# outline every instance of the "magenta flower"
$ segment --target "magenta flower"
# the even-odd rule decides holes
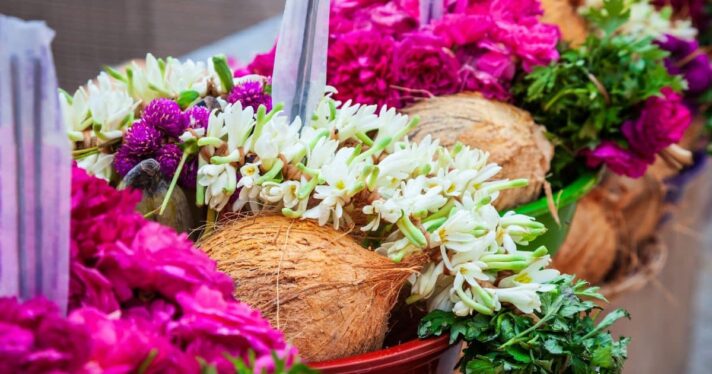
[[[138,289],[153,293],[156,298],[174,301],[178,292],[188,292],[204,285],[220,292],[227,297],[231,295],[233,288],[232,280],[225,274],[217,271],[215,262],[201,251],[195,248],[185,234],[178,234],[174,231],[157,223],[144,221],[141,229],[136,232],[132,241],[107,244],[101,248],[103,255],[96,266],[113,283],[119,302],[131,301]]]
[[[483,48],[471,46],[458,49],[456,55],[462,66],[460,73],[460,79],[462,83],[462,90],[480,92],[487,98],[504,101],[508,100],[511,96],[509,92],[510,83],[513,78],[516,71],[516,64],[514,58],[504,46],[497,44],[483,43]]]
[[[196,189],[197,183],[198,158],[194,156],[187,159],[179,178],[179,183],[182,187],[190,189]]]
[[[185,128],[199,129],[200,128],[206,129],[208,125],[209,120],[210,112],[206,107],[198,106],[193,106],[185,111],[183,114],[183,120],[185,123]]]
[[[234,87],[228,95],[226,100],[230,103],[240,102],[243,108],[252,107],[256,113],[260,105],[264,105],[269,113],[272,108],[272,99],[270,95],[266,93],[263,84],[257,81],[247,81]]]
[[[169,143],[162,146],[158,151],[155,158],[158,163],[160,164],[160,168],[163,175],[167,180],[171,180],[175,173],[182,157],[183,152],[179,146],[175,144]]]
[[[106,313],[110,313],[119,309],[119,304],[116,298],[112,284],[96,269],[88,267],[77,261],[71,261],[69,310],[77,309],[84,306],[90,306]]]
[[[238,77],[250,74],[254,74],[263,76],[268,77],[272,76],[274,68],[274,63],[276,52],[276,43],[271,50],[265,53],[259,54],[256,55],[251,63],[243,70],[235,72],[235,76]]]
[[[144,110],[142,117],[147,124],[156,128],[162,131],[168,136],[175,138],[179,137],[184,132],[186,123],[182,120],[182,115],[180,107],[175,101],[163,98],[159,98],[151,101]]]
[[[693,96],[701,94],[712,86],[712,63],[708,55],[701,50],[699,44],[696,40],[686,40],[670,35],[665,35],[664,40],[657,42],[660,47],[670,53],[670,56],[665,59],[665,65],[667,69],[671,74],[683,76],[688,84],[688,88],[686,92]]]
[[[646,101],[639,117],[635,120],[626,121],[621,129],[631,148],[643,158],[653,161],[656,154],[672,144],[680,141],[692,120],[692,115],[682,101],[682,97],[669,88],[665,88],[661,91],[662,97],[651,97]]]
[[[69,373],[78,372],[87,360],[90,343],[90,331],[84,326],[74,324],[62,317],[56,305],[45,299],[35,299],[22,303],[18,302],[15,298],[0,298],[0,373]]]
[[[143,156],[149,156],[156,152],[160,145],[162,137],[161,132],[152,125],[142,120],[133,123],[124,136],[122,148],[126,148],[127,154],[138,157]]]
[[[480,14],[448,14],[433,24],[433,32],[437,35],[443,38],[444,42],[449,45],[456,45],[463,46],[483,41],[487,36],[490,29],[494,26],[492,20],[488,15]]]
[[[420,97],[432,95],[445,95],[454,93],[458,91],[460,84],[459,76],[460,64],[455,56],[445,45],[442,39],[436,36],[421,33],[408,36],[397,45],[394,55],[393,64],[393,69],[396,73],[398,86],[402,87],[405,92],[401,95],[405,97]]]
[[[286,360],[288,365],[292,363],[296,357],[296,349],[285,342],[281,333],[275,329],[255,311],[245,304],[227,300],[224,295],[207,287],[201,287],[194,293],[181,293],[176,297],[183,311],[183,317],[172,326],[172,334],[187,345],[186,351],[200,357],[218,367],[220,373],[230,373],[232,366],[223,355],[227,353],[247,360],[248,351],[254,352],[256,357],[254,372],[272,369],[273,361],[271,356],[273,352],[280,358]]]
[[[621,147],[613,141],[605,140],[593,150],[585,150],[582,154],[586,159],[587,166],[590,168],[597,168],[604,164],[616,174],[623,175],[633,178],[638,178],[644,175],[650,162],[642,158],[636,153]]]
[[[86,308],[75,311],[68,317],[74,324],[84,326],[91,332],[92,347],[89,351],[90,357],[84,368],[84,372],[91,373],[130,373],[137,372],[140,366],[147,364],[145,373],[199,373],[199,365],[195,358],[183,352],[177,347],[172,345],[168,338],[160,334],[160,330],[149,321],[136,319],[121,319],[107,315],[91,308]]]
[[[121,178],[125,177],[141,160],[141,156],[136,156],[130,153],[129,147],[122,146],[118,150],[114,158],[113,165],[114,169]]]
[[[395,83],[394,70],[391,65],[394,47],[393,39],[372,31],[354,31],[332,40],[328,53],[327,81],[339,90],[337,98],[345,100],[351,99],[357,103],[395,106],[399,101],[399,93],[390,87]]]

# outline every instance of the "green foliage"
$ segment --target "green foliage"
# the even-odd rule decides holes
[[[537,68],[529,74],[517,80],[513,88],[518,104],[530,111],[538,122],[546,127],[552,140],[557,147],[557,153],[565,153],[554,160],[553,171],[555,175],[560,174],[573,163],[576,156],[582,149],[595,147],[602,139],[615,140],[625,144],[619,128],[625,121],[636,117],[641,104],[648,98],[659,94],[662,88],[667,86],[679,91],[685,87],[684,79],[669,74],[663,63],[667,53],[654,44],[651,38],[636,39],[630,36],[616,34],[615,30],[627,19],[630,13],[622,0],[606,0],[604,10],[592,10],[589,17],[604,32],[603,36],[590,36],[581,47],[562,51],[560,60],[547,66]]]
[[[270,373],[277,374],[318,374],[318,371],[310,368],[302,363],[296,363],[288,367],[286,362],[278,357],[273,352],[274,370],[270,370]],[[255,356],[253,352],[248,353],[248,360],[246,361],[239,357],[232,356],[226,353],[225,356],[233,365],[235,374],[252,374],[257,373],[254,368],[255,366]],[[203,360],[199,358],[201,365],[201,374],[217,374],[217,369]]]
[[[541,311],[531,315],[524,315],[504,308],[493,316],[477,315],[465,317],[459,317],[450,312],[438,311],[431,312],[421,322],[418,333],[421,338],[449,333],[451,343],[462,340],[467,343],[464,355],[459,364],[461,371],[467,373],[620,373],[627,355],[626,349],[630,339],[625,337],[617,341],[605,330],[622,317],[630,317],[626,311],[619,309],[613,311],[596,323],[600,310],[593,301],[581,298],[605,300],[598,292],[598,287],[589,287],[585,281],[580,280],[574,281],[573,276],[561,276],[552,283],[557,287],[552,292],[541,294]]]

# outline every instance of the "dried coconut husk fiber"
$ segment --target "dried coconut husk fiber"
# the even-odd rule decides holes
[[[576,2],[569,0],[542,0],[541,3],[544,14],[540,17],[542,22],[552,24],[558,26],[563,40],[569,43],[574,47],[578,46],[584,43],[587,36],[587,25],[585,20],[578,12]]]
[[[646,285],[661,272],[666,262],[668,250],[658,237],[651,237],[644,241],[635,245],[622,244],[618,251],[618,257],[614,266],[602,284],[600,292],[610,301],[615,299],[622,295],[642,289]]]
[[[599,191],[594,190],[579,201],[567,238],[553,259],[553,267],[564,273],[572,274],[593,284],[599,283],[608,273],[615,261],[617,252],[620,242],[617,230],[623,219],[619,211],[613,210]]]
[[[298,348],[301,356],[306,362],[323,361],[381,349],[386,332],[389,314],[406,279],[420,269],[422,263],[427,262],[427,254],[411,256],[402,263],[394,263],[385,257],[363,248],[348,234],[308,220],[294,220],[278,215],[258,215],[228,222],[198,245],[217,262],[219,269],[233,278],[236,284],[236,298],[256,308]]]
[[[407,114],[421,117],[420,125],[411,133],[410,138],[418,142],[428,134],[439,140],[441,145],[450,147],[458,142],[489,152],[490,156],[489,161],[500,165],[503,170],[497,175],[497,179],[513,179],[524,178],[529,180],[529,185],[525,188],[503,191],[494,205],[499,209],[511,208],[534,200],[540,196],[554,151],[553,147],[545,137],[545,129],[535,123],[529,113],[506,103],[489,100],[477,93],[462,93],[458,95],[435,97],[419,102],[403,110]]]

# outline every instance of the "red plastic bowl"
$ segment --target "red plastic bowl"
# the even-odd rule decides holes
[[[359,373],[384,374],[402,374],[453,373],[461,349],[460,344],[448,345],[449,335],[441,337],[411,341],[382,350],[339,359],[307,364],[325,374],[334,373],[344,374]]]

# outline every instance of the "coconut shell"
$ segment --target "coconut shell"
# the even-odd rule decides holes
[[[363,248],[347,234],[306,220],[293,220],[272,214],[232,221],[198,245],[217,262],[219,269],[233,278],[236,284],[235,297],[256,308],[298,348],[301,356],[306,362],[323,361],[381,349],[386,333],[389,314],[406,279],[420,268],[412,263],[424,260],[411,258],[412,262],[397,264],[378,254]]]
[[[587,36],[587,25],[585,19],[578,13],[576,3],[569,0],[542,0],[541,2],[544,13],[541,18],[542,22],[556,25],[560,29],[562,39],[575,47],[584,43]]]
[[[619,215],[608,207],[606,201],[600,194],[593,192],[581,199],[578,204],[571,224],[569,233],[563,245],[557,252],[553,260],[553,266],[563,273],[573,274],[594,284],[602,281],[614,264],[619,244],[619,238],[616,228],[621,220]]]
[[[511,208],[534,200],[539,197],[553,156],[553,147],[545,136],[545,129],[535,123],[529,113],[506,103],[489,100],[476,93],[463,93],[455,95],[431,98],[404,109],[405,114],[420,116],[421,121],[419,127],[415,129],[411,135],[411,139],[419,141],[429,134],[440,140],[440,144],[449,147],[458,142],[489,152],[490,156],[489,160],[500,165],[503,169],[495,178],[510,179],[525,178],[529,180],[529,186],[519,189],[504,191],[496,201],[494,205],[499,209]]]

